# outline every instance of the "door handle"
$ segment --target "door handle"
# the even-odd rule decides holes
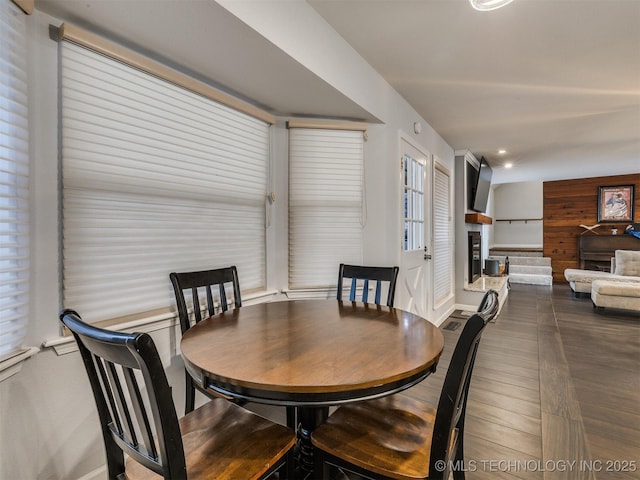
[[[425,254],[424,256],[424,260],[429,260],[433,257],[429,254]]]

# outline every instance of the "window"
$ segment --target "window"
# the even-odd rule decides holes
[[[408,251],[421,250],[425,247],[424,232],[425,213],[424,210],[424,171],[425,167],[422,162],[407,155],[403,155],[403,162],[404,192],[404,231],[403,250]]]
[[[0,358],[21,348],[25,336],[28,318],[29,282],[29,240],[28,195],[29,159],[28,155],[26,45],[26,22],[24,14],[11,2],[2,0],[0,4],[0,68],[0,339]]]
[[[175,304],[169,280],[169,272],[237,266],[243,292],[264,289],[266,285],[265,207],[269,158],[269,124],[265,122],[155,76],[68,41],[62,41],[61,47],[62,161],[63,193],[63,290],[65,307],[77,309],[87,321],[98,321],[171,307]]]
[[[362,263],[362,229],[364,222],[363,206],[364,140],[362,131],[313,128],[293,128],[290,121],[289,138],[290,143],[289,188],[289,285],[291,289],[335,286],[340,263]]]

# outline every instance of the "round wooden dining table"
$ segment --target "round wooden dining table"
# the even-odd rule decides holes
[[[226,396],[265,404],[296,406],[301,456],[300,464],[303,470],[313,470],[313,454],[309,436],[315,427],[327,418],[329,406],[385,396],[405,389],[421,381],[434,371],[444,345],[443,335],[438,328],[420,316],[395,308],[364,303],[333,300],[297,300],[256,304],[227,311],[203,320],[184,333],[180,345],[185,366],[190,375],[204,387]]]

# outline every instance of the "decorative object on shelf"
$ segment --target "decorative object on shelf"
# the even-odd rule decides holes
[[[598,189],[598,222],[633,222],[634,218],[634,185],[624,185],[622,186],[600,186]]]
[[[635,224],[627,226],[625,230],[625,234],[627,234],[635,236],[635,237],[640,239],[640,223],[635,223]]]
[[[618,231],[618,229],[616,228],[612,228],[612,235],[617,235]]]
[[[593,230],[600,226],[600,224],[596,224],[591,226],[586,226],[588,225],[581,224],[580,227],[585,229],[585,231],[580,234],[583,235],[588,232],[591,232],[597,235],[598,233]]]
[[[497,9],[506,5],[512,2],[514,0],[469,0],[474,9],[481,11],[489,11]]]
[[[499,260],[495,259],[486,259],[485,262],[485,275],[492,276],[500,276],[501,272],[500,271],[500,265]]]

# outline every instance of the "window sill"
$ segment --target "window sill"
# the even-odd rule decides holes
[[[283,290],[282,294],[283,293],[290,299],[327,299],[336,298],[337,291],[335,286],[332,287],[321,287],[298,289],[287,290]]]
[[[263,303],[268,302],[272,300],[274,296],[279,293],[275,290],[260,290],[246,293],[246,294],[242,293],[242,301],[243,305],[251,305],[259,303]]]
[[[159,330],[176,327],[179,323],[175,312],[166,312],[159,314],[137,319],[133,321],[120,323],[107,329],[115,330],[129,333],[134,332],[148,333]],[[68,335],[45,340],[42,345],[43,348],[53,348],[58,356],[67,354],[78,350],[77,345],[72,335]],[[243,304],[248,305],[270,301],[273,296],[278,293],[275,291],[262,291],[249,293],[242,297]]]
[[[20,372],[23,363],[28,359],[38,353],[40,349],[36,347],[28,347],[7,358],[0,361],[0,382],[1,382]]]

